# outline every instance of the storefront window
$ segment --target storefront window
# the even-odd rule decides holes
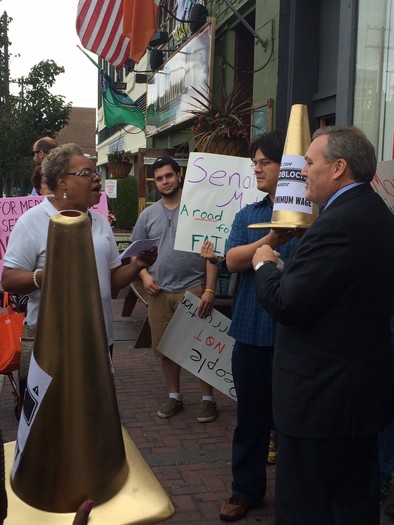
[[[394,0],[376,0],[372,3],[368,0],[360,0],[359,11],[356,70],[354,109],[354,125],[359,127],[364,131],[375,146],[378,156],[378,160],[388,160],[393,158],[394,108],[394,16],[393,9]]]

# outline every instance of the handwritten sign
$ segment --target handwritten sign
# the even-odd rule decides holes
[[[175,312],[159,344],[159,351],[199,378],[210,384],[215,388],[236,401],[236,395],[231,368],[231,356],[235,340],[226,334],[231,320],[213,308],[211,315],[201,319],[197,313],[199,299],[187,291]]]
[[[203,242],[207,240],[213,241],[215,253],[219,255],[224,255],[225,243],[228,237],[235,214],[248,204],[260,201],[264,198],[265,194],[257,189],[256,180],[250,159],[239,157],[193,152],[189,157],[185,178],[179,214],[178,224],[174,248],[178,250],[199,253]]]
[[[18,219],[24,212],[41,203],[45,196],[25,196],[23,197],[18,197],[0,198],[0,277],[3,269],[3,262],[10,235]],[[102,192],[100,202],[91,208],[106,217],[108,217],[108,208],[106,196]]]
[[[394,212],[394,160],[378,162],[377,171],[371,183],[372,187],[382,198],[393,214]]]

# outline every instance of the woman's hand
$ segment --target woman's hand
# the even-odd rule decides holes
[[[141,252],[135,259],[136,262],[138,267],[142,269],[151,266],[156,261],[158,253],[157,248],[156,246],[148,250]]]
[[[87,500],[83,503],[82,503],[78,509],[73,522],[72,525],[87,525],[89,517],[90,512],[92,509],[93,505],[93,501],[89,500]]]

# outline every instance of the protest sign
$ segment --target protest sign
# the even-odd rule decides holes
[[[115,179],[106,179],[105,184],[105,191],[106,195],[110,198],[117,198],[117,182],[119,182]]]
[[[394,161],[392,160],[386,161],[378,162],[377,171],[371,183],[373,188],[382,198],[393,214],[394,212]]]
[[[248,204],[260,201],[264,198],[265,194],[257,189],[256,180],[250,159],[240,157],[192,152],[189,157],[185,178],[180,206],[178,224],[174,248],[178,250],[199,253],[203,242],[207,240],[213,241],[215,254],[224,255],[225,245],[235,214]]]
[[[17,197],[0,198],[0,277],[2,272],[4,256],[12,230],[18,219],[24,212],[41,203],[45,196],[30,196]],[[108,207],[105,193],[101,194],[100,202],[91,208],[93,209],[107,218],[108,216]]]
[[[231,356],[235,340],[226,334],[231,320],[213,308],[211,315],[201,319],[197,313],[199,298],[187,291],[175,312],[158,346],[159,351],[199,378],[203,380],[232,399],[236,400],[236,395],[231,368]]]

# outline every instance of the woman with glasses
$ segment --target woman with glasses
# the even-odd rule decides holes
[[[122,266],[119,253],[111,227],[106,217],[90,209],[100,201],[101,179],[93,161],[85,156],[79,145],[71,143],[59,146],[49,152],[42,166],[42,173],[52,194],[45,197],[41,204],[30,209],[19,218],[10,236],[4,260],[4,268],[1,281],[4,290],[28,295],[29,299],[22,343],[29,341],[32,347],[41,294],[40,289],[45,269],[45,255],[49,222],[51,217],[61,211],[73,209],[88,213],[91,220],[93,241],[103,309],[109,348],[112,354],[113,335],[111,301],[111,297],[115,296],[120,289],[130,284],[138,275],[141,270],[153,264],[157,257],[156,248],[142,253],[128,264]],[[22,390],[25,385],[19,384]]]

